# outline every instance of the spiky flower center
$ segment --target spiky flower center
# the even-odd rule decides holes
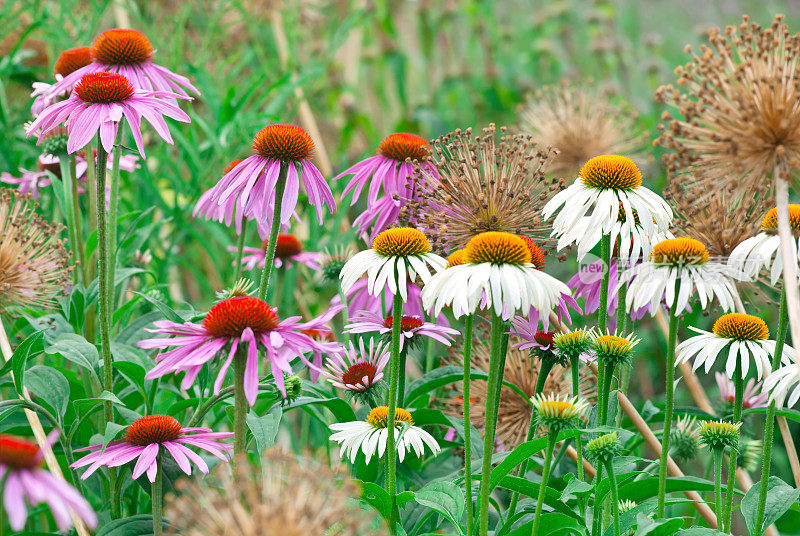
[[[386,428],[388,425],[388,419],[389,411],[387,406],[380,406],[372,409],[366,419],[369,423],[378,428]],[[400,408],[395,408],[395,425],[398,426],[403,423],[410,425],[414,424],[412,416],[407,410]]]
[[[303,251],[303,247],[302,243],[295,235],[279,233],[276,240],[275,258],[285,259],[297,255]],[[269,244],[268,245],[268,239],[262,242],[262,247],[265,251]]]
[[[400,326],[401,331],[405,332],[409,332],[415,329],[421,328],[424,322],[419,318],[415,316],[405,316],[405,315],[401,317]],[[387,328],[392,328],[393,322],[393,316],[389,316],[384,319],[383,325]]]
[[[221,301],[212,307],[203,320],[203,325],[210,335],[220,338],[225,337],[238,337],[246,328],[250,328],[257,334],[270,331],[278,327],[279,319],[274,310],[265,302],[255,297],[249,296],[236,296]]]
[[[587,452],[593,457],[600,460],[606,460],[612,458],[617,454],[618,448],[618,436],[616,432],[612,432],[598,437],[589,442],[586,446]]]
[[[182,433],[182,427],[180,423],[172,417],[164,415],[150,415],[138,419],[131,424],[126,430],[125,439],[128,443],[138,446],[147,446],[153,444],[175,441],[181,437]]]
[[[589,349],[591,342],[591,338],[589,332],[584,330],[579,330],[575,331],[555,335],[553,339],[553,345],[559,349],[566,353],[571,352],[582,353]]]
[[[12,468],[29,469],[37,467],[40,463],[39,456],[39,448],[35,443],[18,437],[6,434],[0,434],[0,465],[8,466]]]
[[[402,162],[406,161],[407,159],[420,161],[426,159],[430,154],[430,149],[426,140],[418,135],[407,133],[394,133],[384,138],[379,144],[378,151],[382,156]]]
[[[767,339],[769,336],[769,331],[765,322],[760,318],[752,315],[740,313],[729,313],[721,316],[715,323],[713,327],[713,333],[724,338],[740,341],[753,341]]]
[[[399,227],[386,230],[380,233],[373,242],[371,247],[375,252],[384,257],[397,256],[411,256],[424,254],[431,250],[430,244],[426,236],[420,231],[416,229],[404,227]]]
[[[521,264],[530,263],[532,259],[530,251],[526,243],[521,237],[508,233],[491,231],[482,233],[470,239],[465,249],[465,255],[468,262],[474,264],[486,263],[501,264]]]
[[[110,65],[133,65],[151,61],[154,50],[148,39],[139,31],[128,29],[112,29],[104,32],[96,39],[92,47],[91,52],[93,59],[103,64]]]
[[[450,254],[447,259],[447,268],[462,265],[467,263],[465,251],[464,249],[459,249]]]
[[[334,335],[332,331],[328,330],[318,329],[305,329],[300,332],[310,337],[315,340],[324,341],[328,341],[333,342],[336,340]]]
[[[124,76],[114,73],[98,72],[84,75],[73,88],[73,92],[84,102],[96,104],[106,104],[123,102],[129,99],[133,96],[135,90],[131,83]]]
[[[54,75],[58,75],[65,77],[75,71],[91,63],[91,48],[85,46],[68,49],[61,53],[54,65]]]
[[[604,335],[596,338],[595,343],[598,351],[618,353],[623,353],[630,352],[634,344],[626,338],[614,335]]]
[[[541,409],[539,412],[542,416],[550,418],[568,418],[575,413],[576,409],[574,405],[569,402],[563,401],[544,401],[541,405]]]
[[[670,239],[665,240],[655,245],[651,251],[651,260],[657,264],[683,265],[690,264],[698,265],[706,263],[709,258],[709,252],[705,245],[696,239],[683,237]]]
[[[523,236],[521,236],[527,247],[531,255],[531,260],[530,262],[534,265],[536,269],[541,270],[545,269],[545,256],[544,252],[540,246],[535,242],[531,239]]]
[[[63,126],[59,126],[43,135],[40,140],[40,144],[43,154],[47,154],[58,155],[62,153],[66,154],[69,135],[68,130]],[[79,151],[78,155],[85,156],[85,153]]]
[[[742,425],[742,422],[733,423],[720,420],[721,421],[706,421],[701,424],[699,428],[699,434],[703,443],[714,449],[722,449],[726,447],[734,447],[738,444],[739,432]]]
[[[263,128],[255,137],[252,144],[253,151],[258,155],[268,159],[290,162],[300,162],[311,157],[314,149],[314,144],[312,139],[300,126],[284,124],[274,124]]]
[[[789,217],[791,229],[794,235],[800,235],[800,204],[789,204]],[[762,221],[761,229],[764,231],[768,231],[777,232],[777,208],[772,208],[765,216]]]
[[[353,364],[345,371],[342,377],[342,383],[346,385],[369,387],[374,384],[374,379],[378,371],[376,366],[372,363],[364,361],[360,361]]]
[[[223,171],[223,175],[226,175],[242,162],[242,159],[235,159],[230,162],[230,163],[226,165]]]
[[[543,346],[551,346],[554,340],[555,332],[551,331],[539,331],[534,334],[534,340],[539,344]]]
[[[620,155],[601,155],[589,159],[578,174],[584,185],[595,188],[606,189],[628,190],[641,186],[642,182],[641,172],[634,162],[628,158]]]

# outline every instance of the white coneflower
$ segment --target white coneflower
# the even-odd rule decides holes
[[[775,286],[780,278],[783,266],[780,245],[780,239],[777,234],[777,208],[772,208],[765,216],[762,221],[760,233],[741,242],[730,255],[729,264],[752,278],[756,278],[763,268],[769,271],[771,284]],[[800,262],[800,204],[791,204],[789,208],[790,226],[795,239],[792,243],[798,262]]]

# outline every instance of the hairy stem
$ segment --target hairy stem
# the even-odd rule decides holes
[[[234,460],[240,459],[240,455],[242,455],[246,452],[247,440],[247,432],[246,417],[249,410],[248,402],[245,395],[244,382],[247,357],[246,352],[239,348],[234,357]]]
[[[668,466],[670,435],[673,415],[674,391],[675,350],[679,318],[677,308],[673,305],[670,309],[668,343],[666,361],[666,402],[664,424],[662,435],[662,449],[660,461],[657,518],[663,518],[665,509],[666,483]]]
[[[733,498],[735,494],[735,480],[737,465],[737,451],[732,448],[729,457],[728,478],[726,494],[724,525],[725,531],[730,532],[732,522],[733,506]],[[734,378],[735,396],[733,412],[733,423],[741,421],[744,387],[744,381],[742,371],[741,360],[737,358],[736,367],[734,373]]]
[[[289,162],[282,161],[275,189],[275,202],[271,227],[265,258],[265,264],[262,273],[258,297],[262,300],[266,299],[267,290],[269,286],[270,277],[274,264],[274,259],[277,242],[277,238],[281,225],[281,215],[282,205],[288,171],[288,166],[293,164]]]
[[[396,494],[396,459],[397,455],[395,443],[396,439],[395,416],[397,405],[400,369],[400,348],[401,325],[403,302],[399,292],[394,295],[393,306],[391,350],[390,357],[390,369],[388,403],[388,413],[387,426],[388,430],[386,458],[386,491],[390,498],[390,514],[389,518],[391,534],[396,534],[397,515]]]
[[[539,492],[536,505],[534,520],[532,528],[531,536],[537,536],[539,533],[539,528],[546,490],[557,434],[555,431],[549,431],[547,445],[545,453],[542,475]]]
[[[616,536],[620,536],[619,509],[619,501],[617,481],[613,466],[612,460],[608,459],[604,463],[607,473],[608,471],[611,497],[611,505],[613,517],[614,535]]]
[[[464,439],[465,479],[466,505],[466,518],[467,536],[472,536],[473,522],[472,474],[471,435],[470,406],[470,383],[472,343],[474,315],[466,315],[464,329],[463,367],[462,399],[463,411]]]
[[[603,234],[601,240],[601,250],[602,274],[598,312],[598,326],[601,334],[606,333],[608,321],[608,299],[610,271],[610,258],[611,254],[610,239],[610,234]]]
[[[242,270],[242,264],[243,248],[245,243],[247,231],[247,226],[249,221],[246,217],[242,224],[242,228],[237,241],[237,250],[234,268],[234,276],[233,283],[235,284],[240,279]]]
[[[157,472],[155,479],[151,486],[152,517],[153,519],[153,532],[154,536],[161,536],[163,533],[163,524],[162,520],[163,516],[163,502],[162,479],[162,463],[161,452],[156,456]]]

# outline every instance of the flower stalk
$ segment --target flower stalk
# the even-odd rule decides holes
[[[610,273],[611,241],[610,234],[604,233],[601,239],[601,260],[603,272],[602,276],[601,283],[598,311],[598,326],[601,333],[607,332],[608,314],[608,300]]]
[[[679,318],[677,308],[674,304],[670,309],[667,355],[666,360],[666,395],[664,424],[662,432],[662,439],[659,476],[657,517],[663,518],[665,509],[666,481],[669,456],[669,446],[674,404],[674,386],[675,350]]]
[[[241,276],[243,250],[246,238],[247,231],[247,227],[249,220],[245,218],[242,224],[242,228],[237,241],[237,251],[236,253],[233,283],[238,282]]]
[[[722,487],[721,483],[722,475],[722,470],[723,448],[713,448],[714,472],[715,508],[714,509],[716,518],[719,521],[723,520],[723,510]]]
[[[398,394],[400,367],[400,343],[402,312],[403,304],[402,297],[399,292],[394,295],[393,306],[392,329],[388,402],[388,414],[387,425],[388,431],[386,457],[386,491],[390,498],[390,510],[389,521],[391,534],[396,534],[397,513],[396,496],[396,463],[397,453],[395,443],[395,422]]]
[[[551,429],[548,433],[548,438],[545,453],[544,462],[539,490],[532,529],[531,536],[537,536],[539,533],[539,528],[545,495],[550,472],[551,465],[557,434],[557,430]]]
[[[724,514],[724,531],[730,532],[732,522],[733,506],[733,499],[735,492],[735,478],[737,467],[738,450],[732,448],[729,454],[728,478],[726,492],[726,498]],[[733,411],[733,422],[740,422],[742,413],[744,386],[744,379],[742,373],[741,360],[737,359],[734,377],[735,397]]]
[[[606,459],[603,464],[609,476],[609,485],[611,496],[611,500],[612,502],[611,507],[613,515],[614,536],[620,536],[619,507],[618,487],[612,461],[611,459]]]
[[[474,314],[466,315],[464,327],[463,368],[462,393],[464,436],[465,484],[466,498],[466,534],[471,536],[473,528],[472,468],[471,441],[470,396],[472,355],[472,343],[474,319]]]
[[[279,173],[275,188],[275,202],[272,221],[265,258],[265,262],[262,274],[258,296],[261,301],[265,299],[269,285],[271,273],[274,264],[274,260],[277,243],[277,238],[281,225],[281,214],[283,199],[288,173],[288,166],[293,164],[286,161],[281,161]]]
[[[248,411],[248,403],[245,392],[244,383],[247,358],[245,351],[240,347],[237,351],[234,357],[234,461],[247,451],[247,431],[246,418]]]
[[[152,506],[153,532],[154,536],[162,536],[163,532],[163,513],[162,464],[161,454],[159,453],[156,458],[157,468],[157,473],[154,481],[151,486],[151,500]]]

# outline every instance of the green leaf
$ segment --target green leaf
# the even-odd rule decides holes
[[[404,399],[407,406],[412,406],[417,399],[425,394],[438,388],[455,382],[463,380],[463,368],[456,366],[445,366],[434,370],[411,382],[407,387]],[[475,380],[486,380],[489,376],[485,372],[472,370],[470,377]]]
[[[257,448],[260,455],[266,449],[274,445],[276,436],[278,431],[282,415],[282,411],[279,405],[263,416],[258,416],[252,409],[246,416],[246,421],[247,425],[255,439]]]
[[[92,371],[96,368],[99,362],[99,354],[96,347],[80,335],[72,333],[66,333],[59,336],[54,343],[45,349],[45,353],[49,355],[58,354],[77,365]]]
[[[773,524],[791,508],[800,499],[800,488],[793,488],[778,477],[773,476],[768,479],[766,501],[762,528]],[[750,534],[755,534],[758,499],[762,482],[756,482],[747,492],[741,502],[740,508],[746,522]]]
[[[304,406],[321,405],[328,409],[336,418],[338,422],[344,422],[357,420],[354,412],[351,406],[345,401],[338,398],[318,399],[307,397],[299,397],[285,410],[288,410]]]
[[[574,475],[569,474],[564,478],[571,477],[566,485],[561,492],[561,500],[565,502],[577,499],[577,495],[585,495],[593,490],[593,485],[574,477]]]
[[[26,387],[35,395],[40,399],[46,401],[53,409],[56,413],[56,417],[62,422],[69,402],[69,396],[70,392],[69,383],[62,373],[55,368],[43,365],[36,365],[28,370],[26,376]]]
[[[151,514],[140,514],[130,517],[111,521],[105,524],[97,531],[95,536],[148,536],[153,535],[153,519]],[[168,525],[165,523],[162,525],[166,528]]]
[[[460,522],[465,506],[465,499],[464,494],[460,487],[450,482],[435,482],[426,486],[414,494],[414,500],[418,503],[434,510],[443,515],[463,534]]]
[[[636,522],[637,529],[633,536],[673,536],[683,524],[683,518],[662,519],[656,520],[650,519],[646,514],[638,513]]]
[[[675,536],[726,536],[726,534],[718,530],[707,527],[691,527],[693,528],[683,529],[677,532]]]
[[[628,499],[638,503],[657,496],[658,492],[658,477],[650,477],[624,484],[619,486],[619,492],[620,500]],[[666,490],[669,493],[673,492],[696,491],[714,491],[714,483],[708,480],[690,476],[682,477],[667,477]],[[741,496],[742,492],[737,490]]]
[[[44,335],[44,330],[40,330],[32,334],[22,341],[12,355],[11,359],[0,369],[0,377],[11,371],[13,372],[14,382],[17,393],[21,395],[23,390],[25,369],[29,358],[36,355],[41,352],[41,342]]]
[[[380,486],[371,482],[358,481],[362,487],[362,499],[376,510],[384,519],[388,520],[391,502],[388,493]],[[414,492],[410,491],[405,491],[396,495],[396,503],[398,508],[402,507],[406,503],[414,499]]]
[[[154,305],[162,314],[166,319],[178,323],[183,323],[184,319],[170,307],[161,301],[154,297],[131,289],[130,292],[139,296]]]
[[[558,512],[542,513],[539,530],[537,536],[547,536],[584,535],[588,535],[588,531],[583,523],[573,517]],[[508,533],[508,536],[530,536],[533,522],[532,520],[521,525]]]
[[[528,497],[538,497],[540,487],[540,483],[531,482],[524,478],[511,476],[506,476],[498,482],[498,486],[512,491],[516,491]],[[561,495],[559,491],[548,486],[545,492],[544,504],[545,503],[556,511],[580,520],[579,515],[561,501]]]
[[[126,429],[127,426],[119,424],[112,422],[108,422],[104,433],[102,437],[102,449],[104,450],[108,443],[116,438],[121,431]]]

